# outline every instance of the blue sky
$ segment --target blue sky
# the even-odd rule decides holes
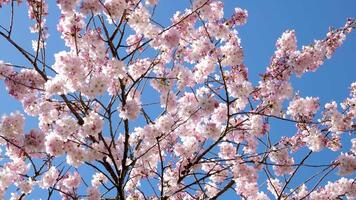
[[[275,49],[275,43],[279,36],[287,29],[295,29],[299,47],[312,43],[314,39],[320,39],[324,38],[329,26],[337,28],[343,26],[347,17],[356,18],[356,1],[351,0],[337,1],[333,0],[313,1],[303,0],[293,1],[277,0],[271,1],[225,0],[225,17],[231,16],[235,7],[240,7],[248,10],[249,16],[247,24],[237,29],[239,33],[245,53],[245,63],[249,70],[249,78],[255,85],[259,80],[259,75],[264,72]],[[338,49],[331,60],[327,60],[315,73],[308,73],[299,78],[291,78],[295,91],[299,91],[301,96],[319,96],[322,105],[333,100],[340,102],[348,96],[349,92],[348,88],[352,82],[356,80],[356,33],[352,32],[348,37],[344,45]],[[16,7],[15,26],[15,40],[22,44],[27,49],[31,51],[31,41],[36,36],[30,34],[28,28],[30,23],[27,19],[27,7]],[[50,13],[47,20],[50,30],[50,37],[48,41],[48,63],[53,63],[53,53],[66,49],[55,29],[59,14],[56,5],[50,5]],[[165,25],[169,25],[169,19],[176,10],[182,10],[190,5],[188,0],[161,0],[156,12],[155,19]],[[19,55],[4,39],[0,38],[0,60],[18,64],[27,64]],[[6,94],[3,82],[0,82],[0,115],[21,109],[20,104]],[[276,122],[271,132],[278,138],[282,135],[289,135],[294,134],[293,124],[283,124]],[[333,157],[337,155],[327,150],[310,159],[314,162],[320,162],[326,157]],[[0,8],[0,25],[7,25],[9,7]],[[26,126],[27,130],[36,126],[36,120],[28,119]],[[349,137],[344,138],[346,150],[350,146]],[[337,178],[333,175],[332,179]]]

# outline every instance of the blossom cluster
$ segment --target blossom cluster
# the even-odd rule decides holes
[[[36,23],[30,30],[40,38],[33,42],[35,57],[23,50],[23,54],[30,60],[31,67],[17,65],[0,61],[0,80],[4,80],[8,93],[22,104],[24,113],[14,112],[1,118],[0,125],[0,158],[4,158],[0,166],[0,198],[8,197],[7,189],[14,186],[18,189],[10,195],[12,199],[20,199],[38,189],[49,190],[49,196],[58,191],[63,199],[83,199],[96,200],[108,197],[117,191],[116,199],[217,199],[228,189],[233,188],[236,194],[247,200],[288,199],[319,199],[356,198],[354,179],[341,178],[325,185],[309,189],[309,180],[297,187],[292,180],[301,168],[311,167],[320,168],[325,177],[336,168],[339,176],[352,175],[356,170],[356,138],[351,140],[352,145],[349,151],[343,150],[344,135],[355,132],[356,100],[356,83],[351,84],[350,95],[340,106],[334,101],[322,105],[318,97],[303,97],[293,92],[291,77],[317,70],[333,54],[355,27],[355,21],[349,20],[341,29],[331,29],[323,40],[315,40],[312,44],[298,49],[295,30],[286,30],[276,42],[276,49],[266,70],[257,85],[250,80],[242,43],[237,28],[247,23],[248,11],[241,8],[235,8],[231,17],[225,18],[223,1],[216,0],[193,0],[190,9],[178,11],[172,16],[169,26],[164,27],[153,19],[158,0],[139,1],[135,0],[56,0],[61,15],[56,28],[67,49],[54,53],[54,61],[50,66],[45,59],[46,42],[49,36],[45,18],[48,14],[48,6],[45,0],[29,0],[29,19]],[[306,161],[309,156],[328,149],[339,155],[328,164],[311,165]],[[296,124],[296,134],[281,137],[272,127],[274,119]],[[27,130],[25,124],[27,115],[38,119],[38,128]],[[309,152],[301,162],[298,155],[303,153],[303,149]],[[149,183],[156,197],[145,191]],[[93,174],[89,178],[83,168]],[[0,6],[11,1],[0,1]]]

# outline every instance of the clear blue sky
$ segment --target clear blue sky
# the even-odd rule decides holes
[[[333,0],[312,1],[308,0],[289,1],[281,0],[268,1],[234,0],[225,0],[225,16],[230,16],[235,7],[240,7],[248,10],[249,16],[247,24],[238,28],[245,54],[245,63],[249,70],[249,78],[255,85],[259,79],[258,74],[263,73],[268,65],[275,48],[275,43],[278,37],[287,29],[295,29],[299,47],[309,44],[315,39],[323,39],[330,25],[336,28],[343,26],[347,17],[356,18],[356,1],[352,0],[337,1]],[[305,74],[302,78],[293,78],[292,81],[295,91],[299,91],[301,96],[319,96],[322,105],[333,100],[340,102],[348,96],[349,92],[348,88],[352,82],[356,80],[356,33],[352,32],[348,37],[344,45],[338,49],[331,60],[327,60],[317,72]],[[25,46],[25,48],[31,51],[31,40],[36,37],[29,33],[26,7],[16,9],[15,24],[15,39]],[[50,37],[48,43],[48,60],[53,63],[53,53],[60,51],[65,49],[55,27],[58,20],[58,8],[54,5],[50,5],[50,14],[47,21],[50,29]],[[160,0],[161,4],[157,7],[155,19],[168,26],[169,19],[176,9],[182,10],[190,4],[188,0]],[[0,60],[18,64],[27,64],[5,40],[0,37]],[[0,114],[9,113],[16,110],[21,110],[20,104],[6,94],[3,82],[0,82]],[[272,133],[277,136],[294,134],[293,124],[286,125],[275,122],[276,126],[272,127]],[[337,156],[329,151],[324,151],[311,159],[315,162],[323,161],[323,158]],[[7,24],[8,7],[0,8],[0,25]],[[36,127],[36,120],[28,120],[26,129]],[[346,150],[349,146],[349,138],[345,138]]]

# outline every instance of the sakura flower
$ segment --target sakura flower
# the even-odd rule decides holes
[[[343,176],[345,175],[352,174],[356,169],[356,156],[351,154],[345,153],[340,153],[342,154],[338,157],[339,167],[339,175]]]
[[[80,9],[81,13],[87,14],[93,12],[93,14],[99,14],[99,12],[103,9],[101,4],[95,0],[84,0],[81,2]]]
[[[48,135],[47,135],[45,139],[46,152],[47,152],[53,156],[57,156],[62,154],[64,153],[63,146],[64,143],[59,136],[53,133]]]
[[[59,177],[59,173],[57,169],[53,166],[42,176],[41,182],[40,180],[39,185],[39,186],[44,189],[46,189],[53,186],[56,182]]]
[[[103,125],[103,119],[95,112],[93,111],[89,113],[89,115],[83,118],[84,122],[83,127],[83,136],[87,136],[90,135],[95,136],[102,131]]]
[[[273,150],[270,154],[270,160],[278,165],[273,166],[273,168],[276,174],[277,175],[279,176],[285,174],[289,174],[293,172],[292,165],[294,164],[294,160],[293,158],[289,156],[287,147],[281,146],[279,149],[275,148]]]
[[[224,142],[225,143],[221,143],[220,147],[220,151],[219,156],[223,159],[233,159],[236,155],[236,149],[232,144]]]
[[[282,190],[282,186],[283,188],[281,181],[280,183],[279,179],[270,179],[272,180],[268,181],[267,185],[267,189],[273,194],[275,198],[278,198],[278,194],[279,196]]]
[[[79,173],[75,171],[73,174],[67,174],[67,177],[64,179],[62,181],[63,186],[67,188],[71,188],[70,189],[79,187],[79,186],[81,183],[81,179]]]
[[[57,3],[62,13],[64,14],[68,13],[73,12],[73,9],[74,11],[76,5],[78,2],[78,0],[57,0]]]
[[[25,119],[23,115],[18,112],[14,112],[16,113],[12,113],[8,116],[3,116],[0,125],[0,135],[5,138],[11,140],[18,141],[22,141],[24,137],[24,132],[23,134],[24,129],[24,125]],[[5,144],[5,140],[4,142],[3,139],[0,139],[0,144]]]
[[[316,113],[319,108],[319,99],[317,98],[310,97],[302,98],[298,97],[295,99],[289,104],[287,114],[291,115],[293,119],[298,120],[303,120],[310,121]]]
[[[320,130],[315,126],[311,126],[313,127],[308,128],[302,132],[305,137],[302,139],[304,143],[305,142],[309,149],[315,152],[321,151],[324,148],[325,144],[325,138],[322,134]]]
[[[87,84],[81,88],[82,91],[84,95],[91,99],[95,98],[98,95],[103,95],[106,90],[107,90],[108,86],[108,79],[105,77],[101,75],[95,75],[89,80]]]
[[[231,20],[233,21],[231,22],[230,23],[230,24],[243,25],[247,22],[248,13],[247,10],[239,8],[235,8],[235,10],[233,16]]]
[[[288,30],[286,31],[285,31],[279,39],[278,39],[276,44],[277,48],[278,49],[285,52],[292,52],[296,51],[297,47],[297,43],[296,39],[295,32],[294,30]]]
[[[242,48],[240,45],[240,39],[236,37],[232,38],[230,38],[221,48],[221,52],[223,55],[222,65],[227,66],[234,66],[241,65],[243,61],[243,53]]]
[[[24,145],[26,152],[33,155],[34,156],[40,155],[40,153],[43,153],[45,149],[45,143],[44,145],[45,140],[45,136],[43,132],[39,130],[32,129],[29,133],[25,135],[25,141]]]
[[[164,44],[168,49],[172,48],[178,45],[180,39],[180,35],[178,31],[176,30],[178,29],[173,28],[167,31],[162,35]]]
[[[139,78],[140,77],[145,74],[151,65],[150,61],[147,59],[139,59],[134,63],[128,66],[128,71],[131,76],[135,79]]]
[[[95,173],[92,178],[91,183],[93,187],[97,187],[101,185],[101,183],[105,183],[107,180],[106,176],[104,174],[97,172],[99,173]]]
[[[127,7],[127,5],[126,1],[122,0],[105,0],[105,2],[104,4],[106,9],[104,9],[106,15],[109,23],[111,23],[114,21],[120,20],[124,11]]]
[[[139,101],[135,99],[130,99],[128,100],[127,100],[125,105],[124,106],[120,106],[118,109],[120,113],[120,115],[119,116],[124,119],[128,119],[132,120],[136,118],[137,118],[138,115],[141,109],[141,106]]]
[[[99,189],[95,187],[89,187],[87,191],[88,195],[88,200],[99,200],[101,199],[101,195]]]
[[[323,114],[324,124],[328,126],[330,131],[331,131],[338,134],[342,133],[344,131],[351,129],[352,123],[352,119],[342,114],[338,111],[336,102],[334,100],[333,102],[325,104],[325,109]]]

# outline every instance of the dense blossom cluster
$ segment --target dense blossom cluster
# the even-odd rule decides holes
[[[306,121],[310,121],[314,116],[319,108],[319,102],[318,98],[309,97],[303,98],[298,98],[297,96],[297,98],[290,102],[290,105],[289,103],[287,114],[290,114],[294,120]]]
[[[45,0],[28,0],[29,19],[35,22],[30,31],[40,37],[32,42],[34,56],[22,48],[18,48],[32,66],[25,67],[0,61],[0,80],[4,81],[8,93],[22,104],[24,113],[14,112],[1,118],[0,125],[0,198],[21,199],[35,190],[49,190],[48,199],[57,191],[63,199],[85,199],[94,200],[109,198],[137,200],[149,199],[217,199],[232,187],[237,195],[247,200],[290,199],[319,199],[356,198],[356,188],[355,179],[342,177],[323,186],[319,183],[336,168],[339,176],[354,175],[356,168],[356,138],[351,139],[350,151],[342,150],[347,133],[354,138],[356,109],[356,82],[350,86],[350,95],[340,106],[334,101],[321,105],[318,97],[304,97],[294,93],[290,79],[318,69],[333,54],[355,27],[355,21],[350,19],[339,29],[330,29],[325,38],[298,49],[295,30],[286,30],[276,42],[276,49],[270,63],[258,84],[254,85],[248,78],[248,70],[244,63],[244,51],[236,28],[247,23],[248,11],[236,7],[229,18],[225,17],[223,1],[216,0],[194,0],[190,9],[178,11],[172,16],[170,26],[164,27],[152,18],[159,0],[140,1],[136,0],[56,0],[61,14],[56,27],[67,48],[54,54],[54,63],[50,65],[46,62],[46,42],[49,36],[46,21],[48,6]],[[300,169],[308,167],[321,168],[321,173],[309,178],[322,177],[315,187],[310,187],[309,180],[298,186],[293,182]],[[270,128],[272,119],[295,123],[296,133],[288,137],[281,137]],[[308,164],[307,159],[310,155],[329,149],[337,153],[336,159],[318,166]],[[38,128],[27,131],[25,124],[25,116],[37,117]],[[12,186],[19,188],[11,194],[6,193]],[[10,4],[8,0],[0,0],[0,6]],[[301,157],[302,149],[310,153]],[[151,185],[152,191],[148,192],[147,185]]]

